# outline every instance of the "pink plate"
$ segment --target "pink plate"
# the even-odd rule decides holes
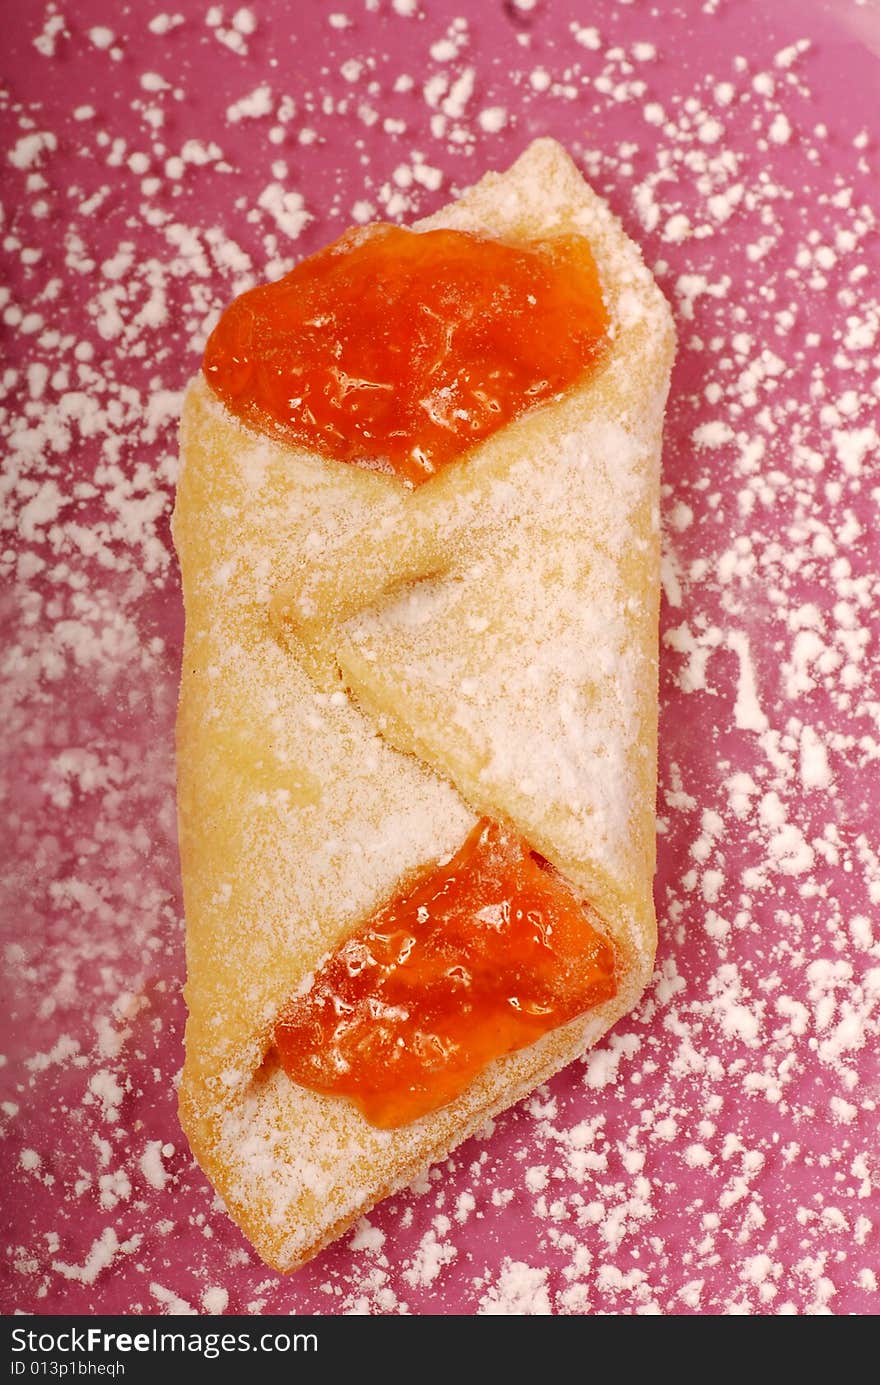
[[[535,0],[255,0],[253,6],[21,0],[5,41],[3,283],[4,568],[5,958],[2,1178],[7,1229],[1,1306],[6,1313],[497,1314],[875,1314],[880,1312],[880,670],[878,666],[880,331],[877,164],[880,10],[854,0],[680,0],[676,5]],[[642,1004],[598,1048],[288,1279],[265,1269],[218,1205],[177,1126],[174,1083],[182,1061],[183,928],[175,839],[172,740],[182,616],[169,530],[179,401],[219,307],[249,283],[278,274],[358,220],[409,220],[437,208],[489,168],[503,168],[538,134],[562,140],[641,245],[675,308],[681,339],[667,426],[658,907],[662,936],[655,979]]]

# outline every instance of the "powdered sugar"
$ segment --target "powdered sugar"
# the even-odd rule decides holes
[[[13,1232],[4,1303],[27,1311],[258,1312],[679,1313],[853,1314],[876,1311],[880,1197],[876,1159],[880,856],[875,819],[880,720],[877,665],[878,325],[874,150],[876,63],[846,35],[868,19],[865,7],[707,6],[653,15],[647,7],[510,5],[488,21],[441,3],[366,5],[304,6],[295,50],[280,8],[178,5],[131,14],[88,0],[81,13],[61,4],[27,5],[9,38],[14,86],[4,101],[4,318],[13,346],[3,380],[5,568],[16,621],[4,646],[12,842],[6,951],[15,1008],[3,1097]],[[639,1013],[576,1066],[288,1284],[256,1267],[185,1156],[174,1113],[182,976],[169,757],[180,621],[167,533],[179,393],[222,302],[359,219],[428,213],[489,166],[503,167],[538,128],[559,135],[640,240],[678,312],[682,350],[668,429],[659,906],[663,933],[657,980]],[[853,78],[837,86],[841,52]]]

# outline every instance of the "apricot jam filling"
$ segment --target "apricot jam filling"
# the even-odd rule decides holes
[[[411,484],[421,483],[526,410],[569,389],[601,355],[607,342],[608,320],[595,263],[586,239],[572,233],[518,246],[456,230],[418,232],[380,223],[353,231],[301,263],[279,281],[247,291],[226,309],[207,344],[203,369],[210,386],[236,416],[257,429],[330,458],[389,471]]]
[[[492,1059],[530,1045],[544,1034],[614,996],[617,990],[615,949],[599,930],[599,919],[516,833],[489,819],[481,819],[454,858],[433,868],[379,909],[316,973],[308,991],[291,999],[275,1026],[274,1043],[286,1072],[296,1082],[317,1091],[351,1098],[370,1122],[383,1128],[404,1125],[452,1101]]]
[[[417,486],[522,413],[567,391],[600,359],[607,345],[609,325],[596,266],[586,239],[572,234],[517,245],[455,230],[412,231],[380,223],[348,233],[277,281],[246,292],[228,307],[207,343],[203,370],[212,389],[236,416],[260,431],[336,460],[389,472]],[[616,994],[616,957],[597,916],[514,831],[483,818],[454,857],[400,890],[323,964],[306,993],[291,998],[274,1029],[274,1045],[290,1078],[306,1087],[351,1099],[377,1127],[404,1125],[451,1102],[492,1060],[522,1048]]]

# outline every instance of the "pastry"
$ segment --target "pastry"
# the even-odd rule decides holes
[[[446,268],[424,299],[389,299],[400,326],[436,314],[459,374],[439,383],[425,423],[424,388],[405,390],[420,360],[413,345],[398,353],[399,391],[336,346],[333,411],[300,360],[322,345],[322,301],[333,303],[334,331],[345,332],[346,303],[359,305],[362,358],[385,328],[359,291],[327,286],[303,311],[303,277],[352,272],[395,228],[357,232],[316,259],[297,281],[300,359],[263,369],[260,292],[223,319],[185,399],[174,531],[187,613],[178,726],[178,807],[187,937],[187,1033],[179,1112],[194,1154],[262,1258],[280,1270],[294,1269],[375,1204],[597,1041],[636,1002],[651,974],[656,934],[652,895],[656,763],[659,451],[674,341],[669,309],[634,246],[558,144],[537,140],[505,174],[493,174],[390,247],[400,278],[408,257],[433,256],[430,232],[446,257],[505,256],[503,273],[548,276],[494,332],[491,382],[510,393],[499,427],[481,363],[494,306],[470,307],[472,364],[460,366],[469,343],[449,329]],[[537,342],[525,387],[520,376],[530,332]],[[481,261],[470,293],[492,280]]]

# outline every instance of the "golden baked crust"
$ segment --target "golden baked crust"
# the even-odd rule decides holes
[[[562,399],[515,421],[413,493],[393,479],[282,445],[239,425],[198,376],[187,392],[174,532],[183,577],[186,623],[178,730],[180,848],[187,922],[186,1059],[180,1093],[181,1120],[197,1158],[263,1259],[282,1271],[294,1268],[381,1199],[588,1047],[635,1003],[651,973],[656,939],[652,895],[656,764],[659,451],[674,340],[668,308],[634,247],[558,145],[541,139],[504,175],[492,175],[428,222],[525,240],[563,230],[586,234],[599,267],[612,325],[611,349],[601,367]],[[277,1012],[329,952],[391,894],[402,877],[456,850],[481,812],[511,821],[602,915],[623,959],[615,1000],[490,1066],[452,1105],[397,1130],[376,1130],[351,1104],[293,1085],[268,1051]]]

